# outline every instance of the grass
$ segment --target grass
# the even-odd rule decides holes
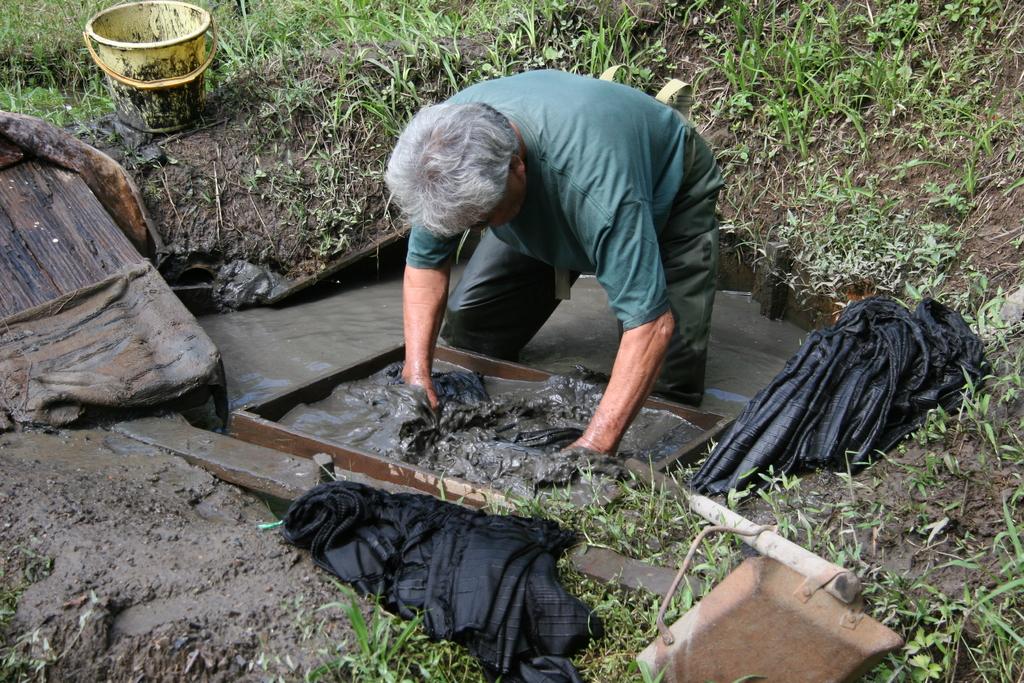
[[[0,634],[6,634],[16,612],[17,604],[22,593],[33,583],[46,577],[52,569],[52,560],[39,555],[29,548],[23,547],[6,548],[4,556],[0,557]],[[48,643],[39,641],[37,633],[29,632],[13,637],[10,642],[0,641],[0,681],[7,682],[37,680],[43,680],[45,669],[53,662],[53,653]]]
[[[612,64],[623,64],[619,79],[652,93],[671,75],[695,84],[694,120],[708,133],[730,180],[720,205],[747,261],[756,262],[770,240],[790,243],[796,264],[791,283],[801,296],[844,303],[850,295],[889,293],[911,305],[930,295],[960,310],[983,337],[994,371],[954,416],[936,411],[908,444],[861,475],[821,475],[813,481],[781,478],[756,496],[733,495],[729,504],[774,518],[784,534],[864,576],[872,615],[906,637],[908,645],[868,676],[873,681],[1020,681],[1024,659],[1022,501],[1024,497],[1023,330],[999,320],[1001,302],[1024,281],[1024,214],[1016,208],[1024,197],[1024,99],[1019,80],[1024,8],[1010,0],[747,2],[743,0],[701,0],[592,6],[552,0],[479,2],[242,0],[209,4],[221,26],[221,52],[209,77],[211,89],[254,135],[245,153],[258,160],[240,181],[252,198],[276,207],[278,220],[304,233],[304,245],[292,254],[269,249],[258,257],[286,266],[306,256],[324,258],[355,245],[362,226],[398,224],[384,204],[381,174],[393,138],[416,109],[484,78],[547,66],[596,75]],[[40,115],[60,125],[95,117],[112,106],[78,35],[88,16],[108,2],[45,0],[0,16],[0,108]],[[308,676],[321,679],[470,680],[480,677],[474,663],[451,645],[427,642],[420,629],[377,612],[367,621],[348,596],[327,610],[351,621],[359,636]],[[581,530],[590,541],[650,561],[674,565],[700,524],[668,495],[630,492],[609,506],[581,511],[561,500],[525,508]],[[647,680],[632,657],[654,637],[655,600],[591,583],[563,567],[572,590],[597,608],[609,632],[577,660],[589,680]],[[722,579],[739,558],[735,539],[708,540],[693,572],[706,590]],[[670,621],[691,606],[696,596],[682,592],[670,608]],[[17,592],[3,597],[8,612]],[[984,510],[984,525],[971,523]]]
[[[307,674],[306,678],[311,681],[332,680],[379,681],[383,683],[401,683],[414,680],[436,681],[444,683],[476,679],[483,677],[479,665],[460,648],[450,643],[431,643],[421,628],[421,617],[405,621],[388,613],[375,603],[367,617],[364,600],[347,587],[337,583],[342,600],[325,605],[318,610],[335,618],[344,617],[352,627],[352,642],[339,644],[339,654],[326,658],[325,663]]]

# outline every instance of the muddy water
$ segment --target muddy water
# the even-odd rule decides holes
[[[718,291],[715,299],[708,359],[705,397],[699,409],[724,415],[736,415],[750,399],[777,374],[799,347],[807,333],[792,323],[768,320],[760,315],[759,306],[747,292]],[[604,293],[593,278],[583,277],[572,288],[572,299],[562,304],[544,327],[523,351],[521,362],[553,372],[566,372],[579,363],[599,372],[610,372],[618,342],[617,324],[607,305]]]
[[[615,463],[587,461],[584,453],[563,454],[559,449],[574,439],[570,431],[561,442],[539,446],[515,439],[515,435],[554,428],[582,431],[600,398],[603,385],[579,382],[576,365],[602,375],[610,372],[618,342],[618,328],[603,292],[593,278],[584,277],[573,287],[571,300],[563,303],[522,354],[521,362],[559,375],[549,384],[487,381],[492,400],[487,406],[450,404],[437,416],[426,409],[421,392],[375,378],[343,385],[331,396],[318,404],[298,407],[281,422],[332,441],[417,464],[433,471],[528,495],[539,485],[564,483],[586,464],[614,475]],[[400,271],[370,285],[344,287],[283,308],[261,308],[200,319],[224,356],[232,408],[260,401],[326,373],[377,355],[402,343]],[[799,345],[805,333],[792,325],[763,319],[747,293],[718,292],[714,316],[704,410],[727,415],[737,414],[746,402],[780,370]],[[667,412],[644,410],[627,432],[620,450],[656,461],[673,452],[701,431]]]
[[[402,343],[401,282],[399,275],[385,281],[364,286],[339,289],[318,298],[279,308],[257,308],[229,314],[201,317],[200,323],[222,352],[228,377],[228,390],[232,408],[254,402],[299,385],[317,376],[378,354]]]
[[[563,450],[580,436],[603,394],[606,378],[579,368],[568,374],[552,376],[544,382],[511,381],[483,378],[449,363],[436,363],[435,372],[443,375],[434,381],[440,395],[441,382],[459,377],[461,386],[473,385],[473,391],[455,390],[436,415],[428,408],[423,391],[400,384],[401,364],[395,364],[367,378],[341,384],[324,401],[296,406],[279,421],[303,432],[439,472],[528,497],[540,487],[569,484],[581,467],[592,467],[605,474],[620,475],[617,464],[584,452]],[[643,409],[629,429],[620,448],[620,454],[647,458],[655,462],[672,454],[700,434],[702,429],[666,411]]]
[[[360,286],[341,287],[320,297],[281,308],[258,308],[230,314],[204,317],[199,321],[223,353],[229,380],[229,394],[233,407],[256,401],[301,384],[317,376],[380,353],[402,343],[401,310],[401,272],[391,272],[378,282]],[[720,291],[717,296],[713,318],[704,410],[732,416],[781,369],[807,333],[791,324],[763,319],[748,294]],[[579,363],[596,372],[609,373],[618,343],[617,326],[602,291],[593,278],[582,277],[572,289],[572,299],[563,303],[522,353],[521,362],[554,373],[568,373]]]

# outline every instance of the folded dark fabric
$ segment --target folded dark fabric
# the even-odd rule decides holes
[[[432,371],[431,376],[438,401],[442,406],[447,403],[470,404],[489,400],[489,396],[483,384],[482,374],[470,371],[454,371],[446,372]],[[391,384],[398,384],[402,383],[403,362],[396,362],[385,368],[384,373]]]
[[[477,657],[492,680],[500,676],[504,683],[573,683],[582,680],[567,658],[603,632],[602,624],[586,605],[565,591],[556,578],[555,561],[575,540],[575,534],[548,520],[486,514],[423,495],[392,494],[359,484],[339,481],[319,485],[293,503],[285,518],[282,532],[287,541],[310,551],[315,562],[362,593],[379,595],[386,608],[408,619],[420,612],[429,637],[462,643]]]
[[[771,467],[776,474],[793,472],[803,468],[829,468],[839,470],[867,465],[875,452],[886,451],[923,423],[928,410],[940,405],[949,411],[960,404],[966,377],[978,385],[987,372],[982,343],[959,314],[933,300],[923,300],[912,314],[898,302],[882,297],[872,297],[848,305],[835,325],[812,333],[773,381],[752,399],[691,481],[697,491],[717,493],[762,483],[758,475]]]
[[[547,428],[530,429],[519,431],[512,436],[511,442],[528,447],[541,449],[549,447],[560,449],[570,445],[582,436],[583,430],[576,427],[551,427]]]

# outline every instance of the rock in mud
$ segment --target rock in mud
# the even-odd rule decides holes
[[[214,300],[222,308],[236,310],[250,306],[265,303],[287,287],[289,283],[287,279],[267,268],[240,260],[226,264],[219,272],[214,283]]]
[[[1013,324],[1021,322],[1024,318],[1024,286],[1008,296],[1000,311],[1001,318],[1008,324]]]

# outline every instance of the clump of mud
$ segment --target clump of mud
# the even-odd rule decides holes
[[[435,385],[460,385],[461,391],[437,391],[442,395],[441,408],[436,413],[429,408],[423,390],[400,383],[401,364],[394,364],[368,378],[339,385],[327,399],[311,404],[300,404],[279,421],[308,434],[412,464],[442,474],[530,497],[540,487],[569,484],[583,468],[613,476],[620,473],[620,461],[633,454],[657,463],[700,433],[701,429],[669,412],[644,408],[625,435],[617,458],[610,459],[581,449],[567,449],[581,435],[603,395],[608,378],[578,366],[573,373],[552,376],[545,382],[499,380],[472,375],[454,365],[438,364],[445,372],[435,374]],[[473,378],[480,385],[480,392],[471,388]]]

